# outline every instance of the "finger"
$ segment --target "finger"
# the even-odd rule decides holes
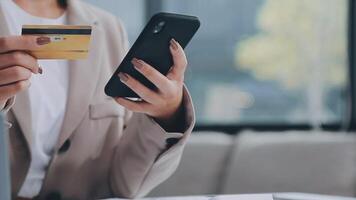
[[[22,51],[14,51],[14,52],[2,54],[0,54],[0,69],[3,69],[12,66],[21,66],[28,69],[34,73],[36,74],[42,72],[42,69],[40,68],[38,63],[36,59],[30,55]]]
[[[170,71],[167,75],[168,78],[179,81],[183,81],[184,79],[184,75],[187,65],[187,59],[183,49],[177,41],[173,39],[171,39],[170,44],[170,50],[172,55],[173,61],[173,65]]]
[[[149,106],[150,105],[146,102],[139,102],[133,101],[120,97],[119,98],[115,98],[115,101],[119,104],[131,111],[136,112],[142,113],[146,113]]]
[[[132,63],[137,71],[138,71],[142,74],[149,80],[159,89],[164,91],[167,87],[166,87],[169,82],[169,81],[166,76],[165,76],[153,67],[142,60],[141,60],[134,58],[132,61]]]
[[[145,101],[155,105],[159,103],[160,103],[160,96],[155,92],[151,90],[129,75],[125,73],[120,72],[118,76],[119,76],[120,80],[136,93],[141,98]]]
[[[0,101],[4,101],[14,96],[18,93],[26,89],[30,86],[30,81],[28,80],[23,80],[25,81],[20,81],[9,85],[3,86],[0,87],[0,92],[1,96],[0,97]]]
[[[36,49],[43,45],[50,43],[50,38],[41,36],[42,37],[36,36],[11,36],[7,37],[1,37],[0,40],[0,53],[2,53],[19,50],[31,50]]]
[[[23,67],[17,66],[13,67],[7,68],[6,69],[0,70],[0,85],[6,85],[21,81],[30,79],[32,73],[31,72],[31,71]]]

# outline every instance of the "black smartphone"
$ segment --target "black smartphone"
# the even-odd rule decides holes
[[[167,74],[173,63],[171,54],[169,49],[170,41],[173,37],[184,49],[200,27],[200,22],[198,18],[194,16],[190,16],[170,13],[158,13],[152,17],[117,69],[105,87],[105,92],[108,96],[115,97],[121,97],[140,98],[137,94],[120,81],[118,74],[120,71],[130,75],[150,89],[156,89],[155,85],[145,78],[141,73],[136,70],[131,62],[133,58],[141,59],[157,69],[161,73],[165,75]]]

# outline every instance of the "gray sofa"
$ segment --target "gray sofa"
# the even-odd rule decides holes
[[[306,132],[294,131],[274,133],[270,132],[258,132],[246,131],[236,136],[230,136],[222,133],[208,132],[197,132],[193,134],[185,150],[182,161],[175,174],[169,179],[151,192],[149,196],[174,196],[208,194],[232,194],[278,192],[301,192],[348,196],[355,196],[356,192],[356,135],[348,133]]]

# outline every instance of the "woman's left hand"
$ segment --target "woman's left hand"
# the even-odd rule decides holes
[[[180,112],[182,104],[184,75],[187,65],[187,60],[183,49],[178,42],[173,39],[170,42],[170,49],[173,59],[173,65],[166,76],[163,75],[153,67],[143,61],[136,58],[132,60],[134,67],[157,87],[157,90],[153,91],[142,84],[129,75],[124,73],[119,73],[120,80],[141,97],[142,101],[132,101],[125,98],[116,98],[117,103],[134,112],[144,113],[154,118],[163,124],[171,124],[176,119]]]

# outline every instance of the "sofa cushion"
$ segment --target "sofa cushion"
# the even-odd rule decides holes
[[[196,132],[192,134],[185,148],[180,165],[175,173],[166,181],[159,186],[153,191],[151,192],[149,196],[171,196],[190,195],[213,194],[217,193],[221,184],[221,178],[227,162],[227,158],[232,146],[234,140],[233,137],[222,133],[210,132]]]
[[[272,133],[265,132],[261,133],[256,133],[247,131],[237,138],[237,143],[229,168],[224,185],[223,193],[255,193],[278,192],[301,192],[353,196],[355,193],[355,176],[356,168],[355,164],[356,154],[356,149],[355,135],[351,134],[335,133],[326,133],[300,132],[296,131]]]

